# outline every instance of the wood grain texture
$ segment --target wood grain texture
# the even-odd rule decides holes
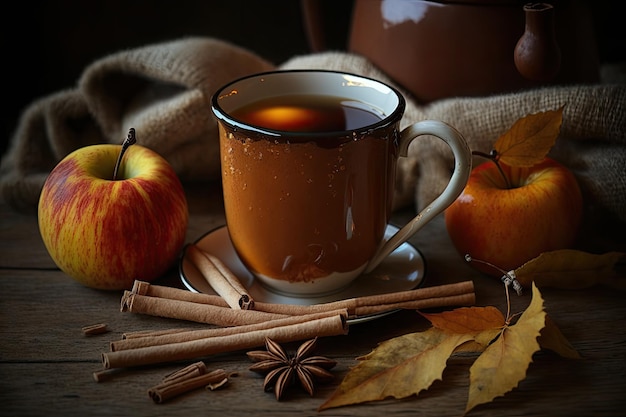
[[[217,391],[197,390],[159,405],[150,400],[146,391],[167,374],[188,363],[172,363],[123,370],[104,382],[95,382],[91,373],[102,368],[100,357],[111,341],[120,339],[124,332],[182,327],[203,328],[201,324],[121,312],[119,306],[122,293],[91,290],[74,281],[55,267],[40,239],[35,215],[14,213],[4,203],[0,205],[0,416],[47,415],[65,415],[70,410],[76,415],[105,416],[135,415],[168,416],[228,415],[371,416],[462,416],[467,396],[469,368],[474,357],[461,355],[450,358],[443,379],[416,397],[333,409],[318,413],[317,408],[325,401],[361,355],[367,354],[381,342],[397,336],[426,329],[429,323],[414,311],[404,311],[372,321],[351,326],[348,335],[324,338],[318,342],[317,353],[338,361],[335,381],[319,387],[313,399],[301,389],[291,389],[280,403],[262,389],[262,377],[248,370],[251,363],[243,351],[204,357],[208,369],[222,369],[235,374],[225,388]],[[622,416],[626,407],[626,337],[624,293],[598,287],[581,291],[542,289],[546,310],[584,359],[578,361],[563,359],[548,351],[537,352],[525,378],[511,393],[472,411],[469,416],[537,416],[541,415],[594,416]],[[425,256],[427,267],[425,286],[471,280],[475,282],[478,305],[493,305],[505,311],[506,303],[503,289],[498,280],[478,274],[453,249],[444,227],[443,218],[439,217],[411,240]],[[189,191],[191,217],[187,237],[188,242],[196,240],[205,232],[225,223],[218,185],[195,185]],[[110,332],[89,337],[82,334],[83,326],[107,322]],[[154,283],[182,288],[176,268]],[[513,296],[512,312],[524,310],[531,297],[528,290],[522,297]],[[400,225],[412,214],[405,211],[394,216],[393,222]],[[292,352],[299,343],[284,345]]]

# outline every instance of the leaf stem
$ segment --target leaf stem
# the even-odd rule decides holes
[[[497,266],[489,262],[482,260],[473,258],[470,254],[465,254],[464,259],[468,262],[477,262],[488,266],[502,273],[503,275],[501,278],[502,283],[504,284],[507,303],[506,324],[508,325],[512,319],[511,314],[511,305],[509,289],[510,286],[513,286],[513,288],[516,292],[518,296],[522,296],[522,289],[521,284],[517,281],[515,271],[512,270],[508,272]]]
[[[134,128],[130,128],[127,136],[122,143],[122,147],[114,168],[113,177],[114,182],[117,178],[118,172],[123,156],[128,148],[132,145],[136,143],[136,137]]]

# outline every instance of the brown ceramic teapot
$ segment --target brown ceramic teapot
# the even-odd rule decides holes
[[[410,0],[354,0],[347,50],[363,55],[423,103],[454,96],[481,96],[553,84],[592,83],[599,79],[598,56],[591,12],[584,0],[557,0],[547,3],[527,3],[514,0],[457,0],[453,2],[445,0],[432,1]],[[320,15],[316,14],[317,0],[303,0],[304,14],[310,45],[314,52],[325,48],[320,43]]]

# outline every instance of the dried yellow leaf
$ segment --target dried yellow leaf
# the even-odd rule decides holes
[[[505,328],[500,337],[483,352],[476,360],[470,369],[470,383],[468,400],[465,412],[468,412],[479,404],[490,402],[494,399],[505,394],[514,388],[525,378],[528,367],[532,360],[532,355],[540,349],[537,338],[545,324],[545,313],[543,307],[543,300],[536,286],[533,284],[533,290],[532,300],[529,306],[523,313],[515,324]]]
[[[567,358],[576,358],[580,357],[553,322],[547,316],[543,307],[543,300],[537,286],[532,284],[532,300],[515,324],[510,325],[510,317],[505,318],[495,307],[466,307],[435,314],[420,313],[434,325],[429,330],[404,335],[385,341],[367,355],[359,358],[361,362],[350,370],[337,389],[327,401],[320,406],[319,411],[326,409],[394,398],[399,399],[415,395],[429,388],[434,381],[441,379],[449,357],[457,352],[471,352],[480,353],[470,369],[470,385],[466,413],[478,405],[491,401],[515,388],[525,377],[533,356],[541,347],[552,350]]]
[[[517,120],[512,127],[499,138],[494,145],[498,159],[509,166],[524,167],[530,167],[538,163],[543,160],[553,146],[559,134],[562,121],[563,106],[557,110],[541,112],[534,114],[528,115]]]
[[[433,314],[428,314],[420,312],[420,314],[429,320],[433,326],[447,332],[463,334],[472,334],[473,340],[467,342],[457,348],[456,352],[482,352],[500,332],[505,324],[505,319],[500,310],[492,306],[484,307],[464,307],[449,311]]]
[[[484,307],[464,307],[449,311],[434,314],[420,313],[424,317],[429,320],[434,327],[447,331],[458,333],[465,333],[476,334],[484,330],[497,328],[498,329],[505,325],[505,319],[500,310],[492,306]]]
[[[516,278],[522,286],[529,287],[533,281],[539,288],[552,287],[564,289],[582,289],[601,284],[620,289],[626,289],[626,275],[617,273],[617,265],[626,261],[626,252],[609,252],[602,254],[593,254],[582,251],[569,249],[555,251],[545,252],[521,266],[514,271]]]
[[[541,330],[541,334],[538,340],[540,346],[544,349],[549,349],[563,357],[570,359],[581,359],[580,355],[572,346],[562,333],[554,321],[548,316],[546,316],[545,327]]]
[[[366,360],[353,368],[330,398],[320,406],[319,410],[367,402],[383,400],[387,398],[403,398],[416,394],[426,389],[436,380],[441,379],[448,359],[456,347],[471,339],[471,335],[463,334],[449,334],[435,328],[423,332],[410,334],[389,340],[367,356]],[[401,361],[396,360],[398,356],[403,357]],[[395,365],[389,367],[391,359]]]

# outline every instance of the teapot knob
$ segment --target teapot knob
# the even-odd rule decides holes
[[[514,59],[515,65],[520,74],[526,78],[535,81],[549,81],[554,78],[559,71],[561,63],[561,52],[555,36],[554,15],[554,8],[551,4],[543,3],[527,3],[523,8],[525,15],[525,31],[518,41],[514,51]]]

